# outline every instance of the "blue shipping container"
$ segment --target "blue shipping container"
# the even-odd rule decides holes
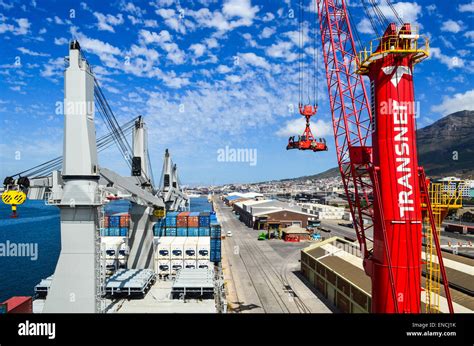
[[[120,229],[120,236],[126,237],[128,233],[128,229],[129,228],[123,227],[121,228]]]
[[[199,228],[188,228],[188,236],[191,237],[198,237],[199,235]]]
[[[206,227],[199,227],[199,237],[206,237],[210,236],[210,228]]]
[[[188,231],[186,227],[180,227],[178,228],[177,229],[177,236],[182,237],[186,237]]]
[[[175,212],[172,212],[168,213],[165,219],[165,223],[167,227],[176,227],[177,219],[177,214],[179,214]]]
[[[109,227],[113,228],[121,226],[120,225],[120,216],[109,216]]]
[[[165,236],[177,236],[177,229],[175,228],[166,228],[165,231]]]
[[[199,218],[199,227],[209,227],[210,225],[210,216],[208,215],[200,215]]]

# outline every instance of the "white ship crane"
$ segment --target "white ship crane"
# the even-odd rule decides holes
[[[100,312],[101,289],[99,252],[100,246],[99,230],[100,224],[100,212],[103,206],[113,200],[122,199],[131,201],[129,243],[130,251],[127,264],[128,269],[139,269],[152,268],[154,255],[153,238],[153,226],[165,210],[175,211],[186,209],[190,200],[181,190],[176,168],[167,149],[162,176],[163,185],[158,187],[153,186],[153,176],[148,147],[146,125],[143,118],[139,117],[121,126],[117,122],[87,60],[83,57],[79,43],[73,40],[69,46],[68,65],[65,72],[64,94],[64,139],[62,156],[5,179],[4,183],[5,191],[17,191],[25,193],[31,199],[46,199],[47,203],[57,206],[60,210],[61,236],[61,250],[43,311],[49,313],[87,313]],[[117,145],[131,171],[131,176],[123,176],[98,164],[98,152],[113,144]],[[110,133],[96,140],[95,117],[96,111],[102,116]],[[133,135],[133,148],[128,142],[126,136],[131,131]]]

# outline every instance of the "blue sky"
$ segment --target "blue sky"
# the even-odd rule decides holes
[[[336,162],[323,64],[318,65],[320,110],[313,122],[313,132],[328,139],[329,152],[319,153],[285,151],[288,135],[303,132],[302,118],[289,110],[298,103],[298,8],[301,1],[279,0],[190,0],[186,1],[162,0],[137,2],[121,1],[0,1],[0,174],[4,176],[38,164],[61,154],[63,117],[55,112],[56,103],[63,100],[63,60],[68,48],[67,42],[73,38],[78,39],[120,123],[140,114],[144,115],[149,129],[149,143],[156,177],[161,169],[164,149],[169,148],[179,168],[182,182],[186,184],[217,184],[231,182],[251,182],[292,177],[316,173],[335,166]],[[423,127],[452,112],[465,109],[474,109],[473,63],[474,31],[472,25],[474,14],[474,2],[469,0],[449,1],[392,1],[403,19],[419,25],[421,33],[430,38],[431,57],[416,67],[415,74],[416,97],[420,104],[419,127]],[[237,149],[257,149],[257,164],[218,161],[218,150],[227,147]],[[370,40],[374,36],[358,2],[350,0],[350,9],[363,42]],[[115,150],[109,150],[100,154],[100,164],[126,175],[128,170]],[[309,1],[303,1],[306,10],[304,37],[311,37],[317,28]],[[313,42],[307,38],[305,42],[306,61],[311,63]],[[98,115],[96,121],[98,135],[104,134],[105,127]],[[388,17],[388,7],[381,5]]]

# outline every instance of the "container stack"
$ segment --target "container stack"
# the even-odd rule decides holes
[[[127,213],[117,213],[119,214],[106,215],[101,222],[100,235],[103,236],[127,237],[130,224],[130,215]]]
[[[165,218],[155,223],[153,227],[153,232],[155,237],[210,237],[210,228],[211,222],[217,223],[217,219],[215,213],[205,212],[168,212]]]
[[[199,237],[209,237],[210,235],[210,213],[208,212],[201,212],[199,216],[199,227],[198,234],[199,232]]]
[[[198,237],[199,235],[199,223],[200,213],[196,212],[193,212],[189,214],[188,219],[188,231],[187,236],[190,237]]]
[[[210,249],[210,261],[216,263],[217,263],[221,261],[221,226],[217,223],[211,223]]]

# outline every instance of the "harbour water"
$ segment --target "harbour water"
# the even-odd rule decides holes
[[[60,224],[59,211],[57,207],[45,205],[44,201],[27,201],[18,208],[19,217],[15,219],[10,219],[11,208],[0,202],[0,303],[14,295],[33,295],[34,287],[41,279],[53,274],[60,250]],[[206,198],[191,198],[190,211],[210,211],[211,207]],[[106,213],[127,212],[129,205],[127,201],[116,201],[106,206]],[[17,254],[12,256],[12,252],[7,252],[7,247],[21,249]]]

